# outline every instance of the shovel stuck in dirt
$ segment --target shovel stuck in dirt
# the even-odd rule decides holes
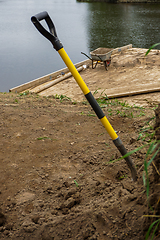
[[[100,107],[92,94],[85,83],[80,75],[72,62],[65,51],[62,44],[58,38],[57,35],[55,27],[50,17],[46,11],[45,11],[31,17],[32,22],[40,33],[50,41],[55,49],[59,54],[70,71],[81,89],[85,96],[88,101],[105,128],[110,136],[112,138],[113,142],[121,154],[124,158],[127,164],[131,171],[133,181],[137,181],[137,172],[134,164],[130,156],[124,156],[128,153],[122,142],[116,133],[111,125]],[[48,32],[40,23],[41,20],[45,20],[48,26],[49,30]]]

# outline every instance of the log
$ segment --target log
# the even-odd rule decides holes
[[[112,98],[116,98],[127,97],[137,95],[145,94],[157,92],[160,92],[160,88],[159,86],[157,87],[152,86],[152,87],[144,89],[140,89],[129,91],[125,91],[125,87],[124,90],[124,92],[117,92],[118,90],[119,89],[115,89],[115,93],[114,93],[114,89],[110,89],[113,91],[113,93],[108,93],[108,94],[105,92],[107,96],[110,100]],[[145,88],[145,85],[144,86]],[[147,85],[146,86],[147,88]]]
[[[69,72],[70,73],[66,73],[64,76],[60,77],[59,78],[54,80],[41,85],[34,88],[30,90],[30,92],[35,93],[39,93],[59,83],[63,81],[72,76],[73,75]],[[76,71],[80,72],[88,67],[87,65],[84,65],[82,66],[76,69],[78,70]]]
[[[125,46],[117,48],[116,48],[112,50],[112,54],[115,54],[129,49],[132,48],[132,44],[130,44]]]

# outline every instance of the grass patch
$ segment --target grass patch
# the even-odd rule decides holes
[[[101,108],[106,108],[107,111],[110,116],[114,115],[118,115],[122,117],[134,118],[135,117],[143,116],[145,115],[144,110],[145,108],[134,105],[133,106],[129,105],[126,101],[121,101],[117,99],[108,99],[107,95],[103,96],[101,96],[101,97],[97,99],[97,101]]]
[[[106,94],[102,95],[104,93],[101,93],[100,97],[97,99],[96,100],[99,105],[101,108],[107,111],[109,116],[118,115],[122,117],[134,118],[138,117],[145,116],[145,108],[143,107],[137,106],[134,104],[133,106],[129,105],[126,101],[121,101],[117,99],[109,99]],[[83,105],[84,103],[85,105],[89,104],[87,101],[83,101]],[[94,96],[97,92],[98,94],[98,90],[97,90],[93,93]]]
[[[141,140],[145,142],[151,142],[154,138],[156,129],[155,131],[153,125],[153,123],[155,119],[155,116],[154,116],[148,120],[144,125],[144,126],[140,128],[139,135],[137,140]]]
[[[24,96],[29,95],[29,91],[24,91],[26,92],[19,93],[19,96]]]
[[[71,101],[71,98],[70,98],[65,95],[61,95],[63,94],[59,95],[57,93],[54,97],[55,99],[59,99],[61,103],[64,99],[65,100]]]

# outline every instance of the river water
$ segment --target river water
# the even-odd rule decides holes
[[[22,84],[60,69],[65,66],[58,53],[53,48],[50,42],[43,37],[36,29],[30,21],[30,17],[42,11],[47,11],[54,22],[57,32],[59,38],[63,44],[64,48],[74,64],[87,58],[80,53],[82,51],[88,54],[93,50],[99,47],[109,47],[114,48],[130,44],[136,47],[148,48],[155,43],[160,42],[160,31],[159,27],[160,17],[160,4],[119,4],[97,3],[90,3],[78,2],[74,0],[0,0],[0,92],[8,91],[12,87]]]

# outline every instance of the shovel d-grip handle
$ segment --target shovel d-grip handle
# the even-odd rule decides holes
[[[54,25],[50,17],[46,11],[39,13],[31,17],[31,20],[32,22],[40,33],[45,37],[51,42],[53,46],[56,50],[57,51],[61,49],[63,47],[61,42],[59,40],[57,36],[56,30]],[[48,31],[44,28],[40,22],[41,20],[45,20],[47,25],[49,29],[49,31]]]
[[[36,27],[42,35],[46,37],[52,43],[54,47],[58,52],[64,62],[75,79],[77,83],[81,89],[89,103],[93,109],[110,136],[112,138],[113,142],[117,148],[124,158],[129,168],[130,168],[133,180],[136,181],[137,179],[137,172],[134,164],[130,156],[128,157],[124,157],[127,153],[127,151],[124,146],[122,142],[118,136],[109,122],[101,108],[92,94],[85,83],[77,70],[74,65],[65,51],[56,34],[55,28],[54,25],[47,12],[42,12],[32,17],[31,20]],[[50,30],[50,33],[43,28],[39,22],[40,21],[42,20],[45,19],[48,26]]]

